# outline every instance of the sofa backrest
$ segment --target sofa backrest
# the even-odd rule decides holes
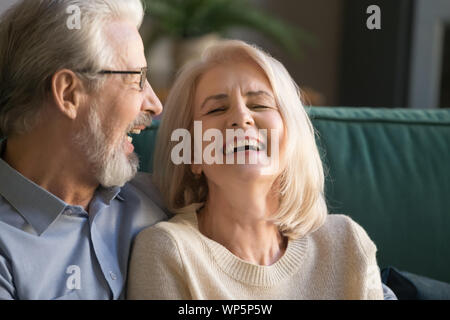
[[[378,247],[378,259],[380,266],[392,265],[400,269],[450,282],[450,110],[427,110],[344,108],[311,108],[309,115],[318,133],[318,140],[322,153],[322,158],[329,171],[326,186],[327,202],[331,212],[347,214],[363,226]]]
[[[317,140],[326,172],[326,196],[330,213],[340,213],[347,214],[364,227],[378,248],[377,256],[380,267],[391,266],[444,281],[450,282],[450,110],[424,110],[314,107],[307,109],[317,133]],[[152,128],[135,137],[133,142],[140,157],[142,171],[151,171],[152,152],[159,123],[156,120]]]

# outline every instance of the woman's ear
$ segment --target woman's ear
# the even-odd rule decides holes
[[[51,85],[52,93],[53,100],[55,104],[62,113],[71,119],[75,119],[77,116],[82,99],[81,99],[84,92],[84,87],[82,82],[73,71],[66,69],[61,69],[55,73],[52,77]]]

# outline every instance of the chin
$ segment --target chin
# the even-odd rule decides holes
[[[110,187],[117,186],[121,187],[135,176],[138,170],[139,164],[139,160],[136,154],[134,153],[127,155],[123,151],[121,152],[113,153],[111,157],[102,165],[99,173],[97,177],[100,184],[105,187]]]
[[[277,175],[279,171],[275,172],[270,171],[270,167],[265,165],[255,164],[238,164],[234,165],[227,165],[226,169],[224,173],[227,177],[232,177],[237,180],[245,182],[250,182],[258,180],[274,179],[272,178]]]
[[[234,163],[232,164],[226,164],[227,169],[232,170],[236,172],[243,177],[252,178],[257,178],[263,176],[269,176],[278,175],[279,171],[279,164],[275,162],[272,165],[272,160],[263,154],[252,153],[246,154],[245,159],[241,158],[239,159],[235,154],[233,158],[229,158],[224,161],[228,160],[228,163]]]

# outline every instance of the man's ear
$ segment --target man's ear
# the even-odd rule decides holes
[[[73,71],[66,69],[61,69],[55,73],[52,77],[51,87],[52,89],[52,97],[56,105],[62,113],[71,119],[75,119],[77,116],[84,92],[84,87],[82,82],[76,75]]]

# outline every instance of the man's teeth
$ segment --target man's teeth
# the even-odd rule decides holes
[[[239,140],[235,143],[230,143],[226,146],[225,150],[225,154],[230,154],[235,152],[236,151],[240,151],[251,150],[260,151],[264,149],[264,145],[255,140]]]
[[[131,139],[133,138],[127,134],[135,134],[136,134],[136,135],[141,133],[141,130],[139,129],[133,129],[131,130],[127,133],[126,137],[129,142],[131,143],[133,139]]]

